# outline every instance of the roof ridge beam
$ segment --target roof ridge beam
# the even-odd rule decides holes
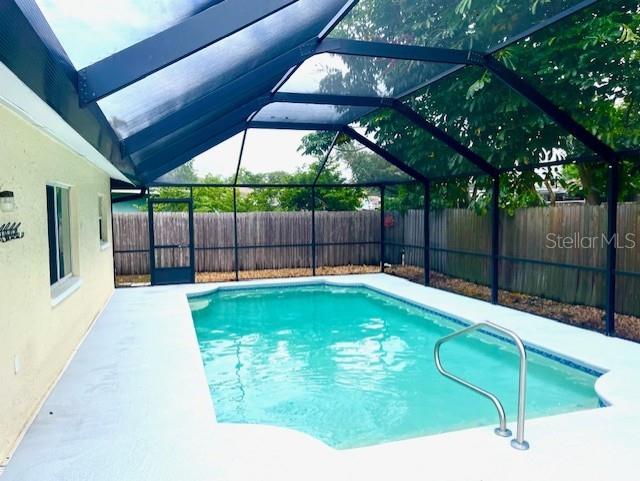
[[[262,0],[253,4],[249,10],[243,2],[224,1],[198,13],[171,27],[80,70],[78,74],[78,89],[82,106],[95,102],[153,73],[248,27],[298,1],[296,0]]]
[[[346,55],[389,58],[394,59],[461,65],[478,65],[483,63],[483,53],[472,50],[465,50],[409,45],[346,39],[326,38],[319,43],[315,54],[328,53]]]
[[[334,131],[338,131],[344,126],[340,124],[318,123],[314,122],[281,122],[259,121],[251,121],[247,123],[247,128],[252,129],[292,130]]]
[[[293,93],[284,92],[277,92],[272,94],[270,102],[275,103],[313,104],[328,105],[350,106],[369,107],[391,107],[395,100],[390,97],[362,96],[323,94]]]

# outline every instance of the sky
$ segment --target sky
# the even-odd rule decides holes
[[[76,68],[80,69],[158,32],[212,3],[211,0],[82,0],[35,0]]]
[[[309,133],[305,131],[293,131],[252,129],[248,131],[243,154],[242,167],[255,173],[263,173],[277,171],[293,172],[298,168],[313,160],[310,156],[302,156],[297,150],[303,136]],[[209,173],[224,177],[234,176],[237,166],[243,133],[239,134],[194,158],[194,167],[200,178]]]

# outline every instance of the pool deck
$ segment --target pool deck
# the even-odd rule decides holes
[[[435,480],[483,481],[506,480],[618,481],[637,480],[640,467],[640,345],[565,325],[551,320],[426,287],[383,274],[125,289],[117,290],[38,413],[0,477],[0,481],[154,481],[245,480],[249,481],[290,480]],[[607,372],[595,384],[600,396],[610,403],[609,407],[529,420],[524,433],[532,448],[524,453],[510,448],[508,439],[495,437],[491,426],[342,451],[335,450],[304,434],[278,427],[216,423],[185,293],[203,292],[221,286],[306,283],[364,284],[471,322],[490,320],[518,332],[525,342]]]

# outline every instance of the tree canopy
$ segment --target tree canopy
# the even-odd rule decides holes
[[[266,187],[270,184],[283,184],[288,185],[313,184],[322,161],[317,159],[292,174],[279,171],[258,174],[241,169],[238,178],[240,183],[266,186],[238,189],[237,212],[272,211],[292,211],[311,210],[311,187]],[[316,208],[322,210],[348,211],[360,208],[367,192],[361,188],[318,188],[316,192]],[[193,188],[194,212],[233,212],[233,189],[229,187],[209,187],[204,186]],[[186,179],[195,184],[233,184],[233,178],[224,178],[208,175],[199,179],[193,166],[192,160],[179,168],[178,178]],[[318,184],[344,184],[345,179],[336,161],[329,160],[324,166],[318,179]],[[191,195],[188,188],[177,186],[164,186],[155,189],[155,196],[167,198],[183,198]],[[186,209],[181,205],[160,205],[157,210]]]
[[[637,148],[640,133],[640,3],[615,0],[601,2],[498,52],[496,58],[517,72],[606,143],[616,149]],[[465,67],[407,96],[403,100],[427,119],[479,154],[496,167],[535,164],[590,154],[589,150],[549,118],[487,71],[478,67]],[[501,38],[499,33],[527,22],[526,16],[535,17],[539,9],[550,8],[554,2],[528,1],[528,10],[521,0],[495,2],[491,0],[443,2],[426,9],[421,2],[369,0],[361,4],[331,35],[342,37],[421,45],[485,49]],[[490,183],[466,161],[391,109],[379,109],[359,122],[380,145],[428,176],[469,174],[469,180],[455,180],[437,187],[433,199],[444,199],[446,205],[464,205],[486,210]],[[418,85],[430,66],[437,73],[437,66],[416,62],[387,60],[385,69],[380,65],[383,60],[344,56],[345,68],[333,68],[322,80],[320,89],[328,94],[340,91],[376,95],[402,92],[408,85]],[[565,185],[592,203],[600,203],[606,190],[606,180],[601,164],[584,164],[577,166],[504,174],[501,206],[510,211],[519,207],[542,204],[534,186],[553,181]],[[638,192],[638,169],[627,165],[622,180],[622,190],[628,198]],[[414,204],[421,187],[402,189],[408,205]]]

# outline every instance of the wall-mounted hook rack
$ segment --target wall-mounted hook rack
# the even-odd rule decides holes
[[[25,234],[18,230],[22,222],[11,222],[0,225],[0,242],[4,243],[9,241],[23,238]]]

